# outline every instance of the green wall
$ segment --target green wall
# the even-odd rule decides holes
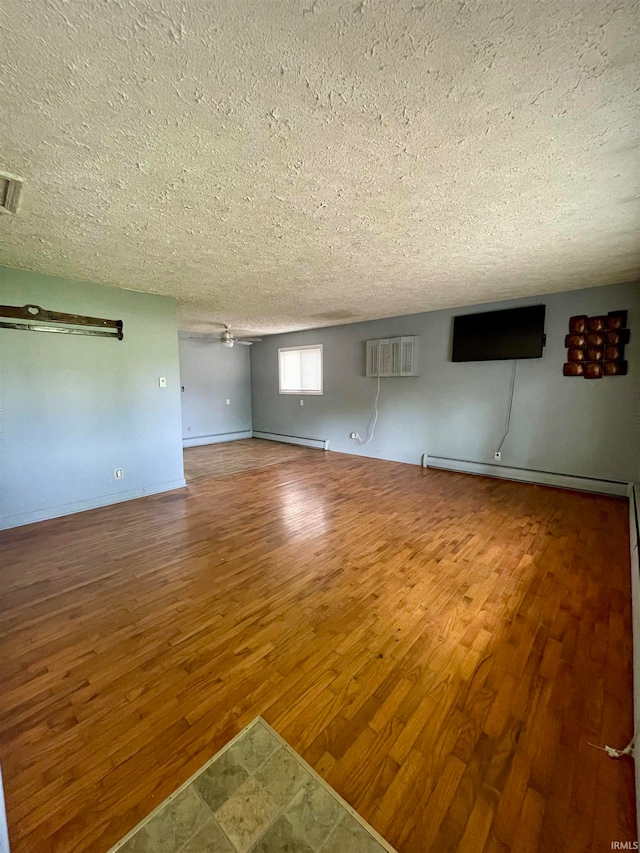
[[[0,328],[0,527],[9,527],[183,486],[178,341],[174,299],[62,279],[0,267],[0,305],[36,304],[50,310],[124,320],[124,341],[72,335],[25,332]],[[123,469],[123,479],[114,479],[114,469]],[[159,388],[159,376],[167,378],[167,388]]]

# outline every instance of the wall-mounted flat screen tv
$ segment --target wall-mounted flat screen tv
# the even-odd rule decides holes
[[[452,358],[453,362],[541,358],[545,341],[544,328],[545,304],[525,307],[458,316],[454,318]]]

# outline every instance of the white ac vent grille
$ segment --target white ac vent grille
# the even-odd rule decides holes
[[[366,360],[366,376],[378,376],[379,366],[379,341],[375,340],[367,341]]]
[[[373,377],[391,377],[418,376],[417,355],[417,336],[404,336],[395,338],[372,340],[366,342],[366,375]]]
[[[390,340],[379,340],[379,376],[390,376],[392,367],[392,352]]]
[[[401,344],[401,363],[400,372],[404,375],[411,375],[414,368],[414,355],[415,343],[412,338],[403,338]]]
[[[399,341],[392,341],[391,344],[392,362],[391,371],[391,375],[395,376],[400,374],[401,370],[401,346]]]
[[[0,213],[16,214],[18,210],[23,183],[21,179],[15,177],[10,175],[0,173]]]

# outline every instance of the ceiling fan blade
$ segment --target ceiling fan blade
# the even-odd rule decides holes
[[[247,337],[243,336],[241,340],[253,343],[254,342],[261,342],[263,338],[255,337]]]
[[[248,340],[241,340],[235,339],[234,343],[240,345],[247,346],[251,346],[253,342]]]

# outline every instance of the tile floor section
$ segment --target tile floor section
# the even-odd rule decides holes
[[[393,848],[379,843],[360,820],[347,810],[334,792],[307,769],[303,761],[258,718],[179,792],[153,813],[132,835],[112,849],[111,853],[252,853],[388,853]]]

